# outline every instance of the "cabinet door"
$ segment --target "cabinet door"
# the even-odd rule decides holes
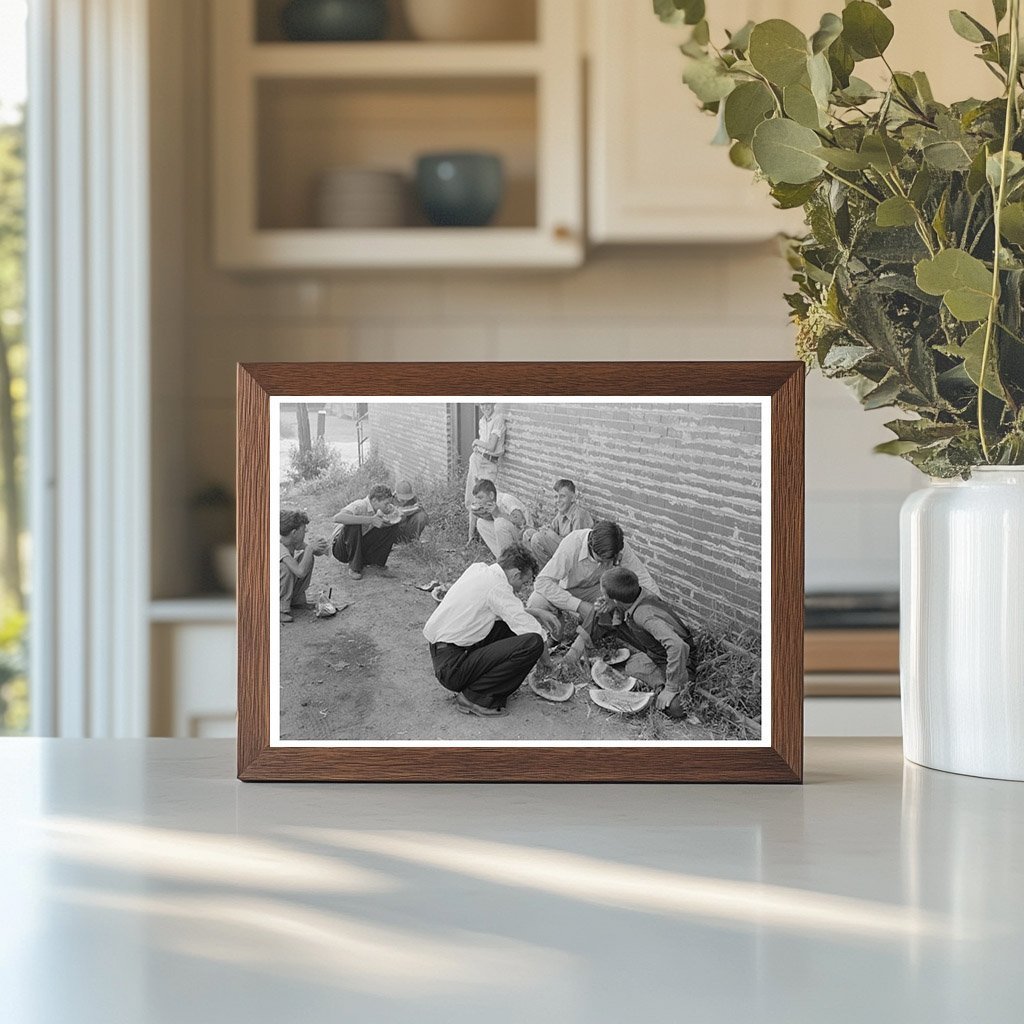
[[[803,224],[799,211],[777,211],[768,198],[766,185],[729,162],[726,148],[709,145],[716,128],[715,120],[699,112],[695,99],[680,81],[684,62],[677,48],[690,31],[684,26],[665,26],[656,19],[649,0],[587,0],[590,31],[589,233],[593,242],[702,242],[766,238],[780,231],[799,232]],[[885,12],[895,23],[896,34],[887,56],[896,69],[928,71],[936,97],[943,101],[998,95],[998,83],[973,55],[974,47],[954,34],[945,7],[931,0],[901,0]],[[826,10],[841,12],[844,3],[825,0],[708,0],[708,15],[714,39],[722,39],[723,28],[737,29],[749,19],[786,18],[810,35]],[[990,26],[993,20],[991,0],[961,0],[957,5]],[[857,74],[877,85],[887,81],[888,73],[878,60],[860,63]]]
[[[727,148],[709,144],[716,131],[715,119],[699,111],[696,100],[680,80],[685,61],[677,47],[688,36],[689,28],[660,24],[648,0],[590,0],[590,55],[589,228],[593,242],[699,242],[763,239],[782,231],[799,230],[803,220],[798,213],[775,211],[764,183],[755,183],[750,173],[730,164]],[[724,28],[737,29],[749,19],[792,17],[805,31],[818,16],[798,18],[797,6],[824,10],[823,0],[804,0],[800,3],[765,0],[733,0],[707,4],[714,38],[721,38]]]

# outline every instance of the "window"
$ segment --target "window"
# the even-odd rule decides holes
[[[28,550],[25,516],[25,453],[27,410],[25,319],[25,208],[26,0],[0,0],[0,734],[21,734],[29,728],[29,713],[26,644],[26,562]]]

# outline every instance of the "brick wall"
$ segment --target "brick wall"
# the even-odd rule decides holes
[[[369,410],[371,452],[382,459],[394,472],[395,480],[409,479],[415,489],[447,478],[449,471],[451,425],[448,405],[441,403],[432,404],[370,403]]]
[[[645,561],[666,596],[688,612],[696,622],[725,621],[737,628],[759,628],[761,572],[760,406],[739,404],[607,405],[603,404],[517,404],[510,409],[506,454],[498,484],[529,504],[552,508],[551,483],[563,475],[575,481],[582,500],[597,517],[613,518],[621,524],[631,545]]]

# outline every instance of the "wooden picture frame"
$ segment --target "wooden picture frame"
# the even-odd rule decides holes
[[[800,362],[500,363],[294,363],[238,365],[238,778],[244,781],[684,782],[802,782],[803,729],[804,367]],[[271,450],[271,401],[317,395],[339,403],[346,396],[372,396],[371,401],[448,400],[452,396],[500,396],[494,401],[574,402],[581,396],[634,408],[649,401],[740,402],[759,400],[764,412],[759,444],[769,490],[761,488],[762,564],[770,567],[758,583],[770,629],[762,633],[770,689],[764,699],[771,730],[755,745],[662,745],[633,740],[606,746],[536,744],[397,745],[389,743],[336,746],[309,745],[283,746],[271,741],[271,676],[272,554],[278,542],[271,532]]]

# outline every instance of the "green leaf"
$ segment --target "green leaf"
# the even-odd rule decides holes
[[[756,23],[753,21],[748,21],[742,28],[731,34],[729,40],[724,49],[740,53],[746,53],[749,47],[751,33]]]
[[[705,17],[705,0],[653,0],[654,11],[661,21],[668,24],[680,24],[695,25]]]
[[[896,420],[886,423],[885,427],[896,435],[899,440],[908,441],[913,441],[919,444],[927,444],[951,438],[961,433],[964,429],[961,424],[953,423],[941,423],[922,418],[917,420]]]
[[[934,167],[940,170],[951,171],[959,171],[968,170],[971,165],[971,158],[960,142],[942,140],[925,144],[922,149],[922,154],[925,160]]]
[[[949,207],[950,193],[948,188],[943,193],[931,223],[941,246],[946,247],[949,243],[949,237],[946,227],[946,223]]]
[[[954,31],[960,36],[968,41],[977,44],[994,41],[996,36],[975,19],[963,11],[955,10],[949,10],[949,19]]]
[[[951,346],[941,346],[938,350],[951,357],[963,360],[963,368],[975,386],[980,386],[982,363],[984,351],[985,325],[980,325],[959,347]],[[998,398],[1005,400],[1005,392],[999,380],[996,364],[996,349],[994,339],[990,344],[989,357],[985,373],[985,391]]]
[[[826,13],[821,16],[819,29],[811,38],[812,53],[816,55],[826,50],[841,34],[843,30],[843,23],[841,18],[834,14]]]
[[[856,76],[850,76],[846,87],[842,89],[841,94],[844,100],[856,105],[876,98],[881,94],[869,84]]]
[[[1004,239],[1014,244],[1024,246],[1024,203],[1008,204],[1003,210],[1001,218],[1001,234]]]
[[[814,153],[820,144],[820,140],[814,131],[783,118],[777,118],[760,123],[753,134],[752,149],[762,172],[773,183],[803,184],[818,178],[826,166],[826,162]]]
[[[904,152],[900,144],[893,139],[879,134],[870,134],[865,136],[861,144],[860,153],[867,159],[872,167],[884,173],[892,173],[903,158]]]
[[[802,207],[816,192],[818,185],[817,181],[797,185],[786,183],[779,183],[772,186],[771,194],[779,209],[791,209]]]
[[[879,204],[875,212],[875,224],[881,228],[910,226],[916,223],[917,219],[915,208],[909,200],[902,197],[897,196],[887,199]]]
[[[1024,173],[1024,157],[1012,150],[1007,154],[1006,165],[1006,178],[1008,190],[1012,191],[1016,182]],[[994,192],[998,189],[1003,166],[1003,155],[1001,151],[990,155],[986,162],[986,177]]]
[[[946,249],[930,259],[923,260],[916,265],[915,271],[918,287],[927,294],[941,296],[953,316],[964,322],[972,322],[986,318],[989,310],[992,274],[982,261],[959,249]]]
[[[826,51],[833,76],[837,88],[844,89],[850,84],[851,76],[855,66],[855,56],[841,35]]]
[[[803,81],[786,86],[783,90],[783,105],[786,115],[797,123],[811,129],[817,129],[824,126],[824,120],[820,109],[807,81]]]
[[[732,92],[736,85],[732,77],[725,71],[717,60],[705,59],[690,59],[684,71],[683,80],[701,102],[707,104],[722,100]]]
[[[827,58],[823,53],[810,58],[807,63],[808,78],[810,83],[810,88],[819,109],[823,113],[822,125],[826,124],[831,92],[833,87],[833,77]]]
[[[861,398],[861,403],[866,410],[871,410],[889,406],[895,404],[902,390],[902,385],[899,377],[894,374]]]
[[[975,196],[986,185],[986,167],[988,155],[987,147],[982,147],[975,155],[971,162],[965,184],[970,195]]]
[[[775,111],[775,101],[770,89],[761,82],[747,82],[739,84],[725,101],[725,126],[731,138],[749,145],[756,127]]]
[[[805,73],[809,52],[807,39],[795,26],[781,19],[770,19],[755,26],[751,33],[748,58],[755,68],[771,83],[783,87],[796,83]]]
[[[917,206],[922,206],[930,191],[934,180],[934,176],[927,164],[923,164],[915,176],[908,194],[909,199]]]
[[[854,151],[840,148],[828,147],[819,147],[813,151],[818,156],[825,160],[831,165],[845,171],[856,171],[865,169],[871,166],[870,160],[866,156]]]
[[[757,163],[752,150],[749,145],[741,141],[735,141],[730,149],[729,156],[731,163],[738,167],[748,170],[758,170]]]
[[[926,72],[918,71],[913,73],[912,77],[917,88],[918,94],[926,104],[934,103],[934,97]]]
[[[883,54],[893,38],[894,30],[892,22],[874,5],[863,0],[853,0],[843,10],[843,38],[857,56],[863,59],[879,57]]]
[[[873,453],[901,456],[920,447],[919,443],[915,441],[901,440],[892,440],[875,445],[873,449]]]

